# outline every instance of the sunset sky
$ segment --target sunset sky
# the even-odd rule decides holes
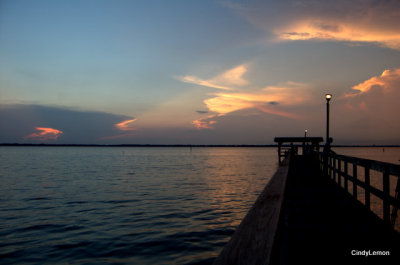
[[[326,103],[324,95],[331,92],[331,134],[336,144],[400,144],[400,1],[344,0],[331,1],[297,0],[270,1],[242,0],[231,1],[117,0],[0,0],[0,143],[151,144],[272,144],[274,136],[302,136],[307,128],[309,136],[325,136]]]

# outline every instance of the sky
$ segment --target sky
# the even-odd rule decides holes
[[[264,1],[258,0],[182,1],[100,0],[0,0],[0,143],[117,144],[272,144],[275,136],[303,136],[306,129],[309,136],[325,136],[326,116],[325,93],[333,94],[330,104],[330,135],[336,144],[400,144],[400,1],[346,0],[327,1],[301,0]]]

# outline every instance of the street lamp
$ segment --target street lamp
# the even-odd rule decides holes
[[[329,101],[331,100],[332,96],[332,94],[326,94],[325,96],[327,103],[327,117],[326,122],[327,120],[326,131],[326,142],[328,146],[330,145],[329,132]]]

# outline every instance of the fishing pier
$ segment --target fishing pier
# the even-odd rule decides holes
[[[258,198],[214,263],[220,264],[348,264],[342,262],[353,262],[353,264],[399,264],[400,250],[400,233],[395,229],[399,200],[399,185],[400,165],[335,154],[329,147],[320,152],[321,137],[308,138],[304,137],[294,138],[276,137],[275,141],[278,145],[279,168]],[[375,201],[381,205],[379,214],[373,212],[371,207],[376,205]],[[372,176],[378,180],[371,181]],[[374,204],[370,198],[374,196]]]
[[[400,203],[400,165],[336,154],[331,149],[332,138],[329,137],[329,113],[331,94],[326,94],[326,140],[321,153],[319,144],[323,142],[323,137],[307,137],[307,129],[303,137],[277,137],[273,140],[278,144],[278,155],[279,167],[262,192],[214,263],[214,265],[223,265],[246,264],[250,265],[347,264],[400,264],[400,239],[399,226],[395,226]]]

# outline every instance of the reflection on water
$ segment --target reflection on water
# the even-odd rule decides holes
[[[0,264],[33,263],[47,264],[62,263],[76,263],[163,264],[210,263],[225,244],[276,169],[277,157],[275,148],[179,148],[28,147],[0,147],[0,182]]]

